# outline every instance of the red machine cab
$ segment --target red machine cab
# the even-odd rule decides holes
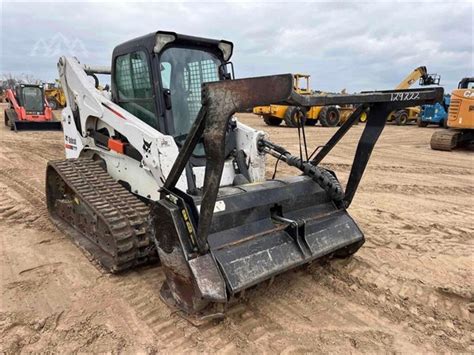
[[[43,85],[21,84],[12,89],[6,90],[6,98],[9,105],[4,114],[5,125],[16,131],[25,129],[42,130],[61,130],[61,121],[55,121],[50,107],[45,99]]]

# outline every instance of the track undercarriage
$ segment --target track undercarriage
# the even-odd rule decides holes
[[[109,272],[113,273],[122,271],[157,260],[155,247],[151,239],[149,223],[149,207],[111,178],[98,162],[86,158],[48,162],[47,183],[48,210],[53,221],[57,226],[66,231],[80,247],[84,249]]]
[[[449,130],[443,130],[435,131],[432,136],[430,143],[431,148],[435,150],[450,151],[456,148],[471,144],[474,140],[474,135],[473,130],[447,129]]]

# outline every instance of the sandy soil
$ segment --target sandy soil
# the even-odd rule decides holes
[[[366,235],[367,243],[351,260],[312,265],[280,276],[271,286],[256,289],[222,321],[196,328],[161,303],[158,292],[165,277],[159,267],[144,268],[119,276],[107,275],[89,261],[86,256],[49,222],[45,207],[44,176],[46,161],[63,157],[62,132],[11,132],[4,127],[0,129],[0,261],[1,268],[0,347],[1,352],[61,351],[102,352],[248,352],[281,353],[322,352],[368,352],[473,351],[473,312],[474,156],[472,152],[440,152],[429,150],[429,139],[434,129],[426,128],[388,126],[377,146],[350,211]],[[364,125],[355,127],[327,159],[327,166],[337,171],[343,181],[347,178],[355,145]],[[253,115],[242,115],[243,121],[267,131],[273,141],[283,144],[297,154],[298,149],[296,131],[285,127],[269,128]],[[311,126],[308,130],[310,146],[323,143],[335,130]],[[275,160],[269,159],[269,173]]]

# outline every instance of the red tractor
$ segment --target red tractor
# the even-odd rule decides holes
[[[6,89],[6,99],[10,106],[4,112],[5,125],[16,131],[25,129],[40,130],[62,130],[61,122],[54,119],[51,108],[45,99],[43,85],[18,84],[15,89]]]

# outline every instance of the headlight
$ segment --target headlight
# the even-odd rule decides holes
[[[155,38],[155,42],[154,51],[156,53],[162,52],[161,51],[165,45],[169,43],[174,41],[176,39],[176,35],[172,33],[157,33]]]
[[[233,50],[233,44],[230,42],[226,41],[222,41],[218,44],[218,48],[222,51],[224,60],[227,61],[229,60],[232,54]]]

